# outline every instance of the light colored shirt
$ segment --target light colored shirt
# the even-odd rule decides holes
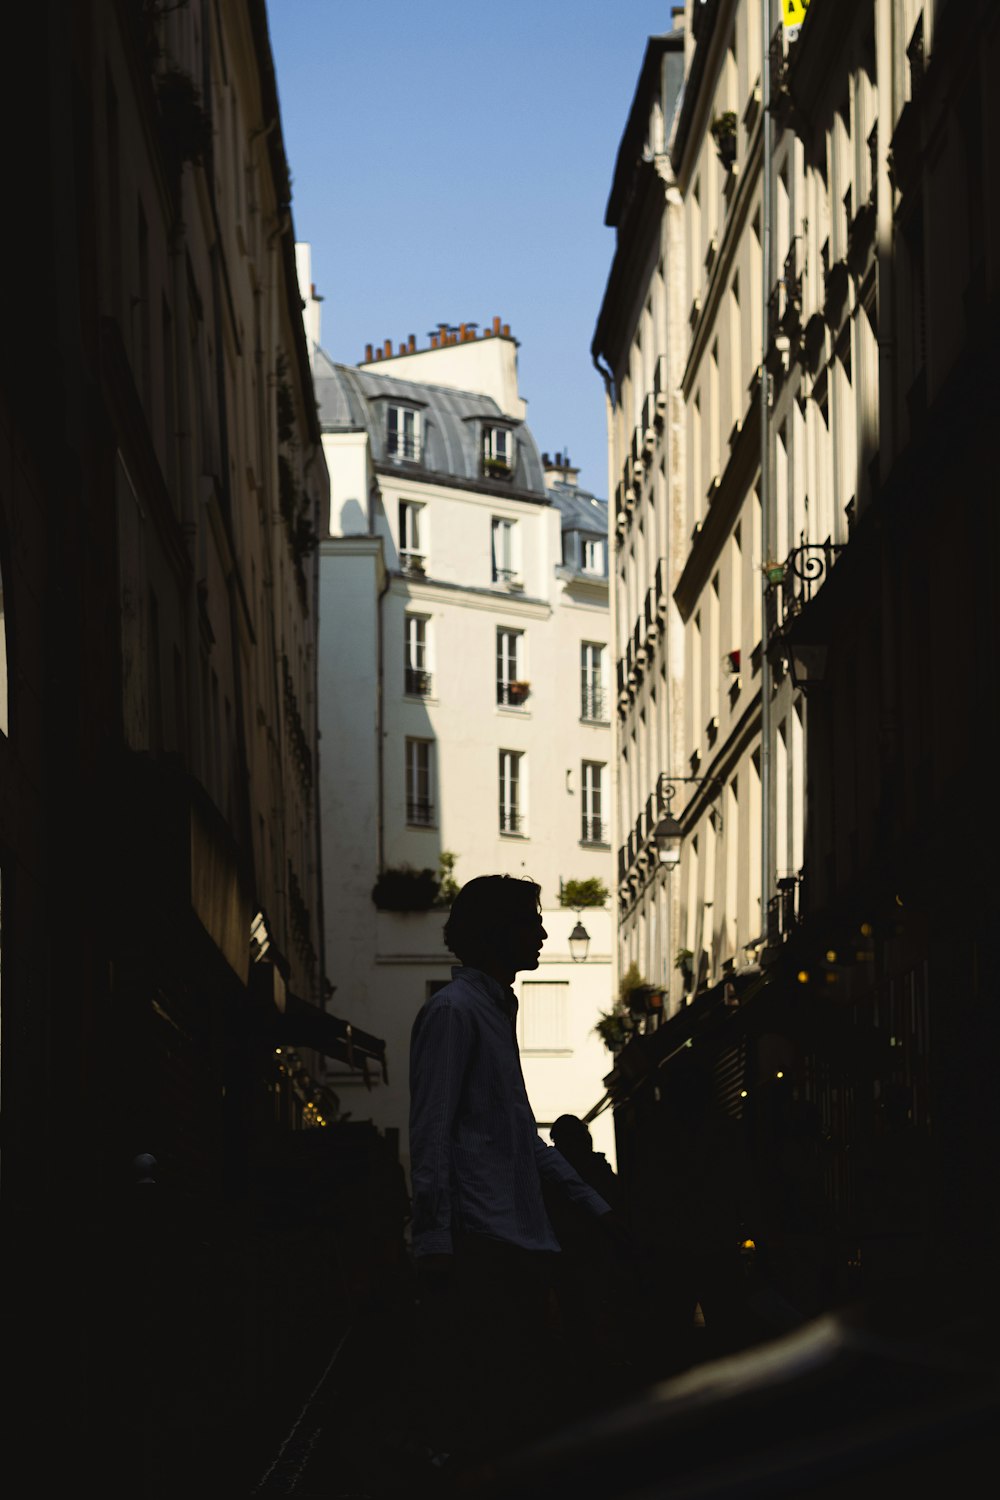
[[[610,1207],[575,1171],[557,1149],[541,1139],[526,1092],[516,1038],[517,999],[511,989],[476,968],[456,966],[450,982],[425,1002],[413,1025],[410,1055],[410,1143],[412,1199],[412,1248],[415,1257],[452,1253],[454,1233],[485,1235],[531,1251],[559,1252],[560,1246],[544,1207],[541,1178],[559,1185],[569,1198],[597,1216],[610,1212]]]

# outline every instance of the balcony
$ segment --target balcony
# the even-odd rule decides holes
[[[433,805],[428,799],[412,798],[407,798],[407,822],[409,826],[426,827],[434,826],[434,810]]]
[[[595,817],[584,814],[582,820],[581,843],[588,845],[608,846],[608,825],[599,817]]]
[[[432,679],[430,672],[407,666],[404,673],[405,681],[405,693],[410,696],[427,697],[431,695]]]
[[[602,686],[583,685],[581,703],[581,719],[590,722],[608,722],[608,715],[607,696]]]
[[[513,591],[523,591],[524,586],[519,573],[516,569],[494,565],[492,572],[492,581],[503,585]]]
[[[400,553],[400,562],[402,571],[407,575],[421,577],[425,576],[426,570],[425,565],[426,559],[424,554],[408,549],[402,549]]]
[[[496,686],[496,701],[499,706],[512,707],[523,707],[530,693],[530,683],[525,680],[510,680],[498,679]]]

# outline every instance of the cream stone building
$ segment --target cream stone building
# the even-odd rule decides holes
[[[659,995],[668,987],[676,941],[676,895],[667,865],[659,863],[651,835],[659,819],[660,778],[682,766],[684,714],[683,623],[672,596],[686,553],[684,494],[684,413],[680,392],[688,332],[684,296],[683,208],[668,154],[668,139],[683,77],[682,31],[649,38],[615,168],[605,221],[616,230],[616,249],[592,344],[592,354],[605,383],[608,410],[613,622],[616,662],[615,762],[616,942],[620,980],[632,965]]]
[[[996,114],[989,86],[1000,43],[996,9],[898,0],[762,5],[756,0],[707,0],[683,7],[684,89],[665,150],[683,209],[683,253],[672,265],[683,286],[687,334],[679,378],[684,437],[680,554],[668,575],[667,642],[675,622],[682,637],[680,754],[660,784],[650,678],[657,670],[639,600],[661,601],[653,560],[639,561],[658,501],[654,458],[665,438],[639,417],[631,389],[646,343],[638,313],[651,283],[641,254],[610,284],[598,330],[612,372],[612,469],[623,477],[615,619],[621,691],[619,866],[623,951],[655,985],[664,978],[651,915],[661,886],[682,959],[656,1016],[639,1004],[609,1082],[620,1154],[655,1220],[669,1090],[685,1057],[708,1065],[716,1104],[741,1123],[760,1194],[753,1243],[765,1252],[773,1284],[805,1316],[859,1291],[876,1295],[909,1278],[948,1285],[958,1266],[991,1279],[975,1224],[995,1156],[996,1124],[980,1109],[997,1049],[989,962],[995,926],[995,808],[989,798],[968,817],[978,750],[995,735],[996,512],[981,500],[993,483],[994,339],[996,324]],[[810,1209],[791,1246],[782,1204],[803,1204],[781,1166],[789,1140],[809,1137],[817,1166]],[[637,193],[645,163],[626,130],[619,166]],[[943,546],[962,580],[962,598],[945,601]],[[932,1122],[946,1173],[929,1171]],[[656,110],[642,107],[654,165]]]
[[[449,979],[454,959],[442,941],[448,894],[431,906],[440,875],[461,884],[476,875],[500,871],[539,882],[548,937],[539,971],[518,978],[520,1040],[525,1075],[536,1116],[543,1126],[565,1111],[583,1115],[601,1093],[609,1055],[593,1029],[611,994],[611,915],[607,907],[577,911],[559,904],[562,882],[592,880],[611,886],[607,506],[579,486],[568,456],[539,454],[517,385],[516,341],[500,320],[480,333],[470,325],[440,330],[425,349],[406,339],[395,354],[388,342],[355,367],[334,363],[321,347],[315,302],[307,315],[332,499],[330,536],[321,543],[320,753],[328,971],[343,1005],[360,1025],[387,1039],[388,1079],[372,1074],[360,1091],[349,1076],[333,1080],[338,1096],[397,1140],[406,1167],[409,1034],[415,1014],[429,993]],[[586,959],[574,962],[568,940],[579,919],[590,936]],[[614,1155],[608,1121],[600,1147]]]

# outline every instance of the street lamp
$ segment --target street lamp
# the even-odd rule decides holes
[[[682,834],[681,826],[667,809],[654,828],[654,837],[660,864],[670,868],[676,867],[680,863]]]
[[[569,945],[572,962],[581,962],[586,960],[589,948],[590,936],[579,917],[569,936]]]
[[[712,785],[718,789],[722,783],[715,777],[672,777],[663,772],[658,779],[657,793],[662,813],[653,831],[659,862],[669,870],[675,868],[680,862],[683,833],[680,824],[670,811],[670,805],[679,784]]]
[[[824,679],[828,647],[824,644],[799,643],[789,640],[788,645],[788,658],[789,674],[794,687],[804,692],[810,687],[815,686]]]

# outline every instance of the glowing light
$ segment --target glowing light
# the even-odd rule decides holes
[[[872,936],[873,930],[872,924],[866,921],[861,924],[860,929],[861,935],[867,938]]]
[[[778,1070],[775,1075],[776,1079],[781,1079],[785,1076],[782,1070]]]
[[[800,984],[807,984],[810,976],[807,970],[804,969],[799,971],[796,977]]]
[[[901,908],[905,905],[902,897],[898,893],[895,897],[895,903]]]
[[[743,1241],[741,1247],[744,1250],[755,1250],[756,1246],[754,1240],[749,1238]]]
[[[748,1097],[748,1091],[744,1089],[740,1091],[740,1098],[744,1098]]]
[[[835,963],[837,960],[837,953],[835,949],[831,949],[826,951],[826,961],[830,963]]]

